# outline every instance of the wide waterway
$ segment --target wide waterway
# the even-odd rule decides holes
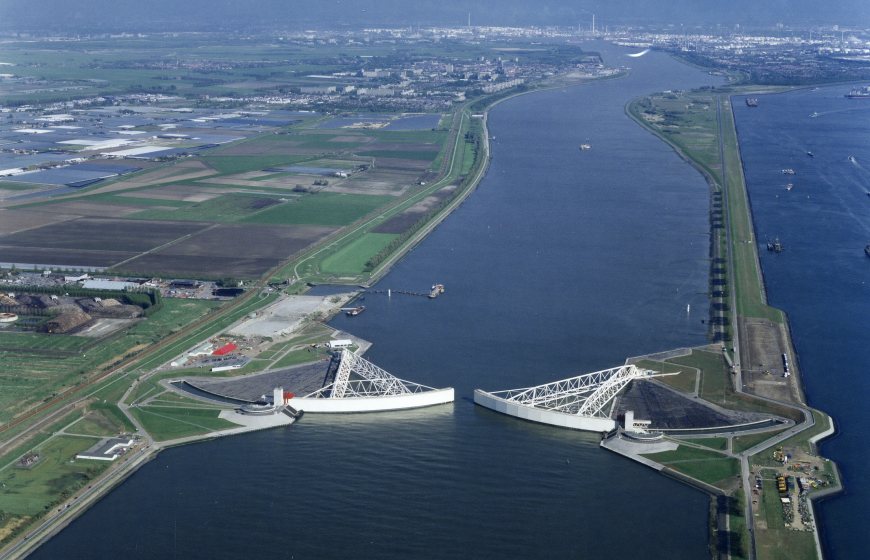
[[[621,364],[627,356],[704,343],[708,260],[708,188],[703,178],[669,148],[624,115],[624,105],[636,96],[664,89],[685,89],[713,83],[713,77],[657,53],[629,60],[624,49],[599,45],[611,65],[631,64],[629,77],[517,97],[494,108],[489,123],[494,140],[492,166],[476,192],[380,282],[377,287],[421,291],[442,281],[448,292],[434,302],[421,297],[368,295],[366,313],[352,319],[338,317],[333,324],[375,342],[366,357],[400,377],[433,386],[455,386],[456,404],[409,412],[328,417],[311,414],[292,427],[172,449],[161,454],[34,554],[33,558],[349,558],[644,558],[693,559],[708,557],[708,496],[598,447],[599,436],[521,422],[474,406],[470,398],[476,386],[490,390],[529,385]],[[587,141],[592,150],[577,149]]]
[[[761,259],[770,303],[787,311],[809,404],[832,415],[840,432],[821,446],[822,454],[838,463],[844,478],[845,494],[818,504],[821,532],[827,559],[865,558],[870,544],[866,523],[870,516],[870,485],[866,471],[870,456],[867,437],[870,409],[864,400],[870,388],[870,341],[870,262],[863,250],[870,238],[870,101],[844,98],[852,86],[842,85],[760,97],[759,108],[748,109],[741,98],[735,98],[735,111],[741,150],[759,243],[779,236],[785,250],[777,255],[762,250]],[[783,168],[795,169],[795,176],[782,175]],[[789,191],[784,187],[789,181],[794,187]]]

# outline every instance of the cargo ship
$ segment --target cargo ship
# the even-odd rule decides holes
[[[352,317],[356,316],[360,314],[365,311],[366,307],[364,306],[359,306],[353,308],[346,311],[346,315]]]
[[[756,98],[746,98],[745,101],[747,107],[758,107],[759,103],[758,99]]]
[[[434,299],[445,292],[445,288],[443,284],[434,284],[431,288],[431,290],[428,296],[430,299]]]
[[[870,86],[863,86],[865,87],[856,88],[852,89],[845,97],[852,99],[870,99]]]

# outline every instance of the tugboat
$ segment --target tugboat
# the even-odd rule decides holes
[[[780,253],[783,251],[783,247],[779,239],[775,238],[774,240],[767,243],[767,250],[771,252]]]
[[[431,290],[428,296],[430,299],[434,299],[445,292],[445,288],[443,284],[434,284],[431,288]]]
[[[360,314],[365,311],[366,307],[364,305],[362,306],[355,307],[346,311],[346,315],[350,317],[354,317]]]

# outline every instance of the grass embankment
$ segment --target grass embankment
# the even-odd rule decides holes
[[[745,317],[765,318],[781,324],[784,320],[782,312],[767,305],[758,264],[757,245],[754,238],[749,201],[741,164],[736,132],[729,100],[711,89],[687,92],[658,94],[634,100],[627,108],[628,113],[642,125],[661,137],[698,168],[707,178],[712,190],[711,218],[711,248],[710,291],[712,299],[711,335],[720,340],[731,340],[732,315],[730,290],[733,289],[737,315]]]

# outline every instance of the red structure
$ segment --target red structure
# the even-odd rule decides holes
[[[233,343],[227,343],[227,344],[213,351],[212,355],[217,356],[222,356],[234,351],[238,349],[237,345]]]
[[[295,393],[287,391],[285,391],[284,394],[284,398],[285,402],[295,397]]]

